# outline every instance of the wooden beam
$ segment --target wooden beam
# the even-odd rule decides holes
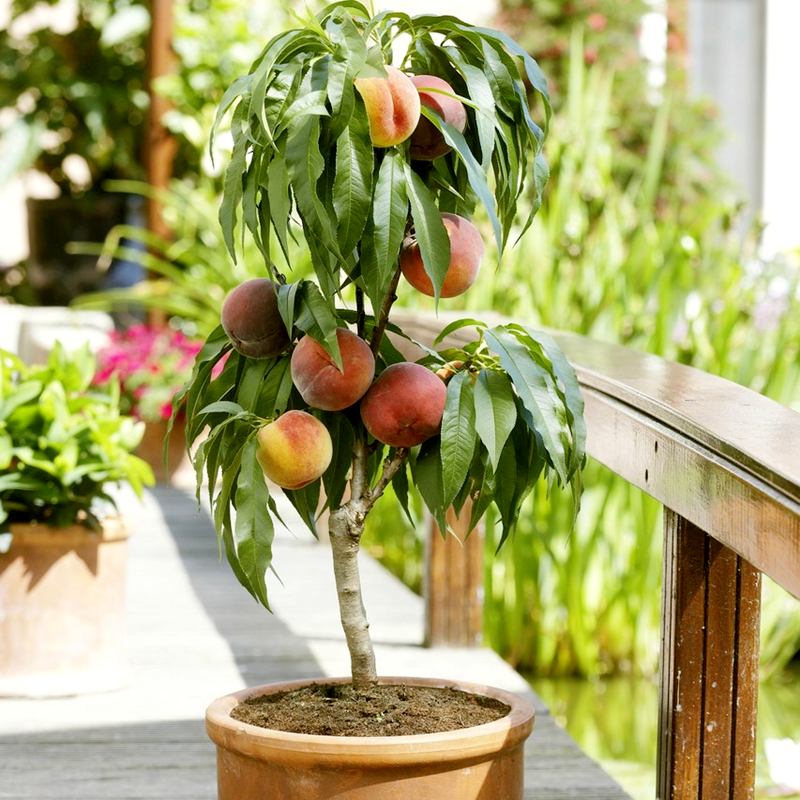
[[[143,158],[148,183],[158,189],[166,189],[172,177],[173,163],[177,145],[176,140],[163,125],[163,115],[171,107],[167,100],[153,91],[153,84],[156,79],[173,72],[176,60],[172,48],[173,24],[173,0],[151,0],[151,27],[148,44],[147,75],[147,89],[150,101],[146,124],[146,134]],[[147,208],[147,225],[150,232],[167,239],[169,231],[163,219],[160,202],[150,199]]]

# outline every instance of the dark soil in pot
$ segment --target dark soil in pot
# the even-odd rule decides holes
[[[475,726],[500,719],[509,713],[509,706],[496,699],[451,689],[402,685],[380,685],[364,691],[357,691],[349,684],[321,684],[307,686],[297,690],[250,698],[234,708],[230,714],[234,719],[260,727],[295,733],[336,736],[398,736],[446,732]]]

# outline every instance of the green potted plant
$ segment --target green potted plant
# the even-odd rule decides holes
[[[94,263],[78,255],[65,256],[65,245],[70,241],[101,241],[113,225],[123,221],[126,214],[126,197],[102,192],[105,179],[143,178],[142,155],[145,114],[149,103],[145,85],[145,42],[150,16],[143,2],[83,0],[75,5],[74,20],[66,9],[44,12],[38,0],[17,0],[11,5],[9,24],[0,31],[0,108],[5,111],[0,129],[0,184],[30,167],[50,179],[58,196],[34,197],[28,199],[29,275],[44,305],[65,304],[78,292],[72,285],[85,289],[93,285]]]
[[[0,695],[62,695],[113,689],[123,685],[127,678],[124,636],[124,582],[128,529],[116,512],[109,488],[115,484],[128,484],[140,496],[144,485],[154,482],[150,467],[132,453],[141,439],[143,424],[119,413],[119,387],[93,387],[96,362],[87,348],[70,355],[57,344],[45,365],[27,366],[11,353],[0,350]]]
[[[500,252],[527,227],[538,208],[548,172],[542,149],[551,112],[546,83],[534,60],[507,36],[448,17],[383,12],[375,16],[355,0],[336,3],[269,42],[247,75],[237,78],[221,100],[217,122],[230,112],[233,145],[220,215],[225,241],[235,255],[239,219],[261,249],[266,271],[231,290],[222,305],[221,324],[209,335],[175,407],[185,404],[188,442],[205,433],[194,456],[199,492],[206,491],[227,559],[240,582],[267,608],[274,525],[281,518],[272,493],[278,485],[313,533],[319,512],[326,509],[341,619],[351,658],[351,675],[339,681],[256,687],[214,701],[207,712],[207,730],[217,745],[220,800],[278,797],[393,798],[522,797],[522,745],[533,725],[533,710],[517,698],[495,690],[449,682],[379,680],[358,575],[358,551],[366,516],[390,483],[403,504],[413,481],[443,532],[448,508],[476,523],[491,503],[497,505],[505,539],[513,533],[520,504],[540,477],[573,490],[577,512],[584,455],[583,403],[574,372],[550,336],[518,324],[489,326],[477,320],[461,320],[444,327],[439,340],[463,326],[475,329],[475,341],[463,347],[418,348],[415,362],[400,353],[415,345],[391,316],[399,281],[404,280],[442,304],[474,282],[488,238]],[[415,734],[390,710],[454,687],[453,697],[472,704],[465,717],[477,723],[477,705],[498,707],[499,719],[454,731],[450,723]],[[315,278],[288,282],[274,259],[289,256],[292,239],[302,239],[311,256]],[[323,728],[282,726],[268,715],[295,699],[305,722],[320,720]],[[337,711],[351,700],[368,727],[336,729]],[[445,717],[438,705],[418,714],[430,722]],[[522,76],[535,88],[536,106],[530,109]],[[310,704],[321,695],[321,710]]]

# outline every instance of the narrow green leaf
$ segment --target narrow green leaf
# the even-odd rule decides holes
[[[342,370],[342,364],[337,335],[338,322],[330,306],[317,285],[310,281],[302,281],[299,295],[299,306],[295,324],[298,328],[309,335],[323,346],[335,361],[338,367]]]
[[[279,155],[275,155],[269,164],[266,175],[266,188],[270,220],[287,263],[290,263],[289,242],[289,228],[292,204],[291,203],[291,192],[289,186],[289,177],[285,160]]]
[[[499,258],[502,254],[505,237],[496,209],[496,200],[487,182],[486,175],[481,165],[476,159],[462,133],[453,126],[442,122],[440,129],[446,141],[456,152],[466,168],[470,186],[485,208],[493,229]]]
[[[488,345],[499,357],[502,366],[508,374],[526,411],[530,416],[529,425],[540,437],[561,482],[566,485],[569,479],[569,471],[564,443],[562,436],[566,420],[560,405],[552,376],[531,355],[527,348],[504,327],[498,326],[484,332],[484,338]]]
[[[411,463],[412,475],[416,486],[419,490],[425,504],[431,513],[436,523],[442,531],[446,530],[446,520],[445,516],[447,507],[444,503],[443,496],[442,470],[440,456],[440,437],[433,437],[422,444],[418,453]]]
[[[410,164],[405,163],[407,187],[414,227],[414,237],[419,248],[425,270],[433,285],[435,301],[438,305],[441,289],[450,264],[451,252],[449,236],[442,220],[442,216],[428,188],[416,172],[412,169]]]
[[[341,250],[346,255],[353,251],[360,239],[370,215],[371,208],[374,152],[369,139],[367,118],[363,107],[359,106],[352,116],[349,125],[344,129],[337,142],[336,153],[336,171],[333,188],[333,202],[337,220],[337,234]]]
[[[297,206],[302,218],[304,228],[308,228],[311,236],[328,247],[340,261],[345,261],[339,250],[335,233],[335,226],[324,203],[318,194],[318,183],[325,167],[324,159],[320,150],[320,117],[310,116],[303,118],[290,129],[285,154],[289,178],[294,189]]]
[[[408,199],[405,170],[405,161],[401,152],[395,148],[391,148],[385,154],[380,167],[374,191],[373,205],[372,254],[377,274],[371,276],[366,288],[374,307],[379,308],[386,290],[397,268],[400,249],[404,237],[408,213]]]
[[[476,427],[476,413],[472,380],[469,372],[460,372],[451,378],[447,386],[447,393],[441,431],[441,459],[443,502],[445,506],[450,506],[464,483],[472,460],[477,438]]]
[[[517,422],[517,414],[512,385],[505,374],[497,371],[484,369],[479,372],[475,386],[474,399],[476,432],[486,448],[493,470],[497,470],[501,453],[511,432]]]
[[[214,413],[222,413],[232,415],[246,414],[249,412],[240,405],[234,402],[226,401],[219,401],[206,406],[196,413],[199,415]]]
[[[236,555],[243,574],[247,577],[249,590],[265,607],[269,608],[266,584],[266,574],[272,564],[272,544],[274,537],[274,529],[268,506],[269,492],[260,466],[257,460],[258,442],[254,435],[247,440],[242,450],[241,465],[235,496],[236,513],[234,531],[234,538]]]
[[[465,327],[475,327],[480,330],[486,327],[486,324],[478,320],[470,318],[460,318],[447,325],[438,335],[432,344],[435,346],[442,342],[448,336],[456,331],[464,328]]]
[[[242,176],[246,171],[246,159],[249,142],[245,129],[246,121],[241,103],[234,112],[231,131],[233,135],[233,149],[230,163],[226,169],[222,202],[220,207],[219,218],[224,240],[235,263],[236,257],[234,239],[237,217],[237,211],[243,196],[243,189]]]
[[[223,94],[217,109],[214,121],[212,127],[209,140],[209,152],[213,165],[214,153],[214,141],[223,117],[232,104],[240,97],[248,92],[252,85],[253,75],[245,75],[235,79]]]

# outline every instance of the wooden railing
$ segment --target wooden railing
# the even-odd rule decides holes
[[[767,575],[800,599],[800,414],[729,381],[644,353],[567,334],[555,334],[578,374],[586,404],[588,454],[664,505],[664,542],[657,798],[661,800],[741,800],[754,797],[761,574]],[[474,604],[475,586],[465,586],[459,598],[455,583],[443,591],[433,570],[429,584],[433,605],[429,618],[442,619],[442,596],[453,616],[462,618],[453,628],[463,629],[462,607]],[[402,326],[428,345],[444,324],[442,320],[408,315]],[[449,640],[438,622],[430,641],[445,643]],[[449,574],[439,565],[437,574]]]

